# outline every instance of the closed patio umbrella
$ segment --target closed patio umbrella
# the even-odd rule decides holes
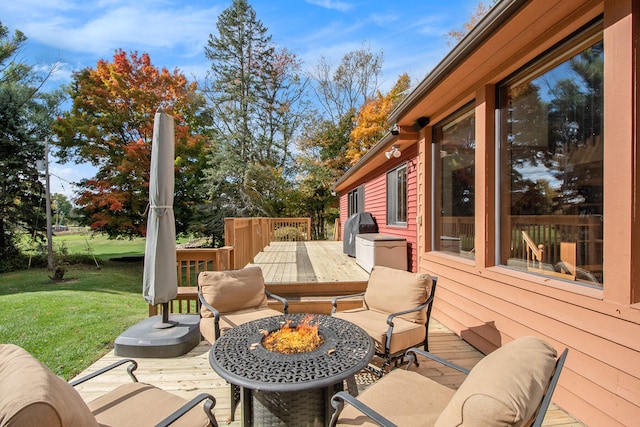
[[[175,223],[173,209],[174,181],[174,118],[160,109],[155,113],[151,156],[149,190],[149,200],[143,280],[143,296],[148,303],[153,305],[162,304],[162,323],[155,327],[169,327],[174,325],[168,319],[168,303],[177,296],[176,250]]]

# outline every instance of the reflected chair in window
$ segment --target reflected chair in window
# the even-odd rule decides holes
[[[200,331],[204,338],[212,344],[226,330],[247,322],[288,312],[288,301],[284,298],[266,291],[261,267],[248,267],[239,270],[209,271],[201,272],[198,276],[198,297],[201,304],[201,310]],[[272,298],[282,303],[283,313],[271,308],[268,304],[268,298]]]
[[[25,350],[13,344],[2,344],[0,348],[0,424],[5,426],[74,427],[107,426],[130,426],[134,427],[155,426],[218,426],[213,411],[216,401],[214,397],[205,393],[201,394],[189,401],[151,385],[138,382],[133,372],[137,367],[137,363],[131,359],[123,359],[84,377],[68,383],[57,376]],[[133,382],[122,385],[86,404],[74,387],[124,364],[129,364],[127,370]]]
[[[382,358],[383,362],[377,373],[381,376],[385,374],[385,369],[393,363],[397,366],[401,361],[407,348],[421,346],[428,351],[428,329],[435,292],[437,279],[426,274],[409,272],[382,266],[375,266],[372,271],[365,292],[336,297],[332,301],[332,315],[354,323],[366,331],[374,340],[376,347],[376,355]],[[363,303],[361,308],[342,311],[337,311],[339,301],[346,298],[361,298]]]
[[[523,337],[509,343],[491,353],[481,360],[473,369],[469,370],[427,352],[414,348],[406,351],[410,362],[406,369],[396,369],[369,387],[356,398],[342,391],[335,394],[331,402],[334,412],[329,426],[357,425],[362,426],[407,426],[411,425],[430,426],[448,426],[469,425],[489,427],[496,426],[541,426],[568,353],[566,348],[558,359],[557,352],[550,344],[537,337]],[[417,358],[432,360],[467,375],[457,392],[409,368]]]

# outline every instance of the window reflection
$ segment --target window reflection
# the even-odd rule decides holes
[[[548,64],[560,58],[551,58],[539,67],[545,71],[501,88],[502,120],[502,222],[501,263],[536,273],[598,285],[603,283],[602,257],[603,225],[603,42],[599,41],[551,68]]]
[[[436,144],[436,149],[439,154],[435,161],[436,199],[436,209],[435,246],[436,250],[452,253],[474,259],[475,199],[475,115],[472,107],[468,106],[443,123],[434,128],[434,136]]]

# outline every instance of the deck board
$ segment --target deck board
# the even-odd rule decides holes
[[[260,266],[262,268],[266,283],[301,283],[324,282],[360,281],[368,281],[369,274],[357,264],[355,258],[350,257],[343,253],[342,242],[336,241],[305,241],[303,242],[273,242],[254,258],[254,262],[248,265]]]
[[[210,368],[208,358],[209,344],[203,341],[186,355],[174,358],[137,358],[139,366],[136,373],[140,381],[151,384],[185,398],[189,399],[203,392],[212,394],[216,399],[215,414],[220,425],[239,426],[240,412],[238,408],[235,421],[227,424],[231,407],[229,385]],[[481,353],[433,318],[430,324],[430,351],[463,366],[471,368],[483,357]],[[75,387],[85,401],[90,401],[103,394],[130,380],[124,368],[118,368]],[[422,374],[452,388],[457,388],[464,379],[463,375],[434,364],[424,359],[416,370]],[[563,410],[552,404],[545,418],[544,426],[576,427],[583,426]],[[120,359],[112,350],[84,371],[78,377],[85,375]],[[364,375],[358,382],[358,389],[363,390],[371,381],[371,375]]]

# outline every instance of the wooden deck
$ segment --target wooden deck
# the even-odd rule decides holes
[[[141,382],[149,383],[188,399],[204,392],[212,394],[216,399],[215,413],[220,425],[239,426],[240,415],[239,408],[236,414],[236,421],[227,424],[230,414],[230,398],[229,385],[210,368],[208,360],[209,343],[202,342],[189,353],[180,357],[165,359],[146,358],[138,359],[139,366],[135,374]],[[433,353],[463,366],[471,368],[481,359],[483,355],[433,318],[430,325],[430,349]],[[130,380],[124,368],[118,368],[76,387],[84,400],[89,401]],[[416,370],[451,388],[458,388],[464,376],[456,373],[432,362],[424,360]],[[565,412],[552,404],[545,418],[544,426],[583,426]],[[85,375],[120,359],[111,351],[78,376]],[[370,374],[364,374],[357,377],[358,388],[361,392],[375,379]]]
[[[273,242],[255,257],[252,265],[256,265],[262,268],[266,283],[294,283],[368,281],[369,274],[357,264],[355,258],[350,257],[343,253],[343,243],[339,241],[304,241],[300,242]]]

